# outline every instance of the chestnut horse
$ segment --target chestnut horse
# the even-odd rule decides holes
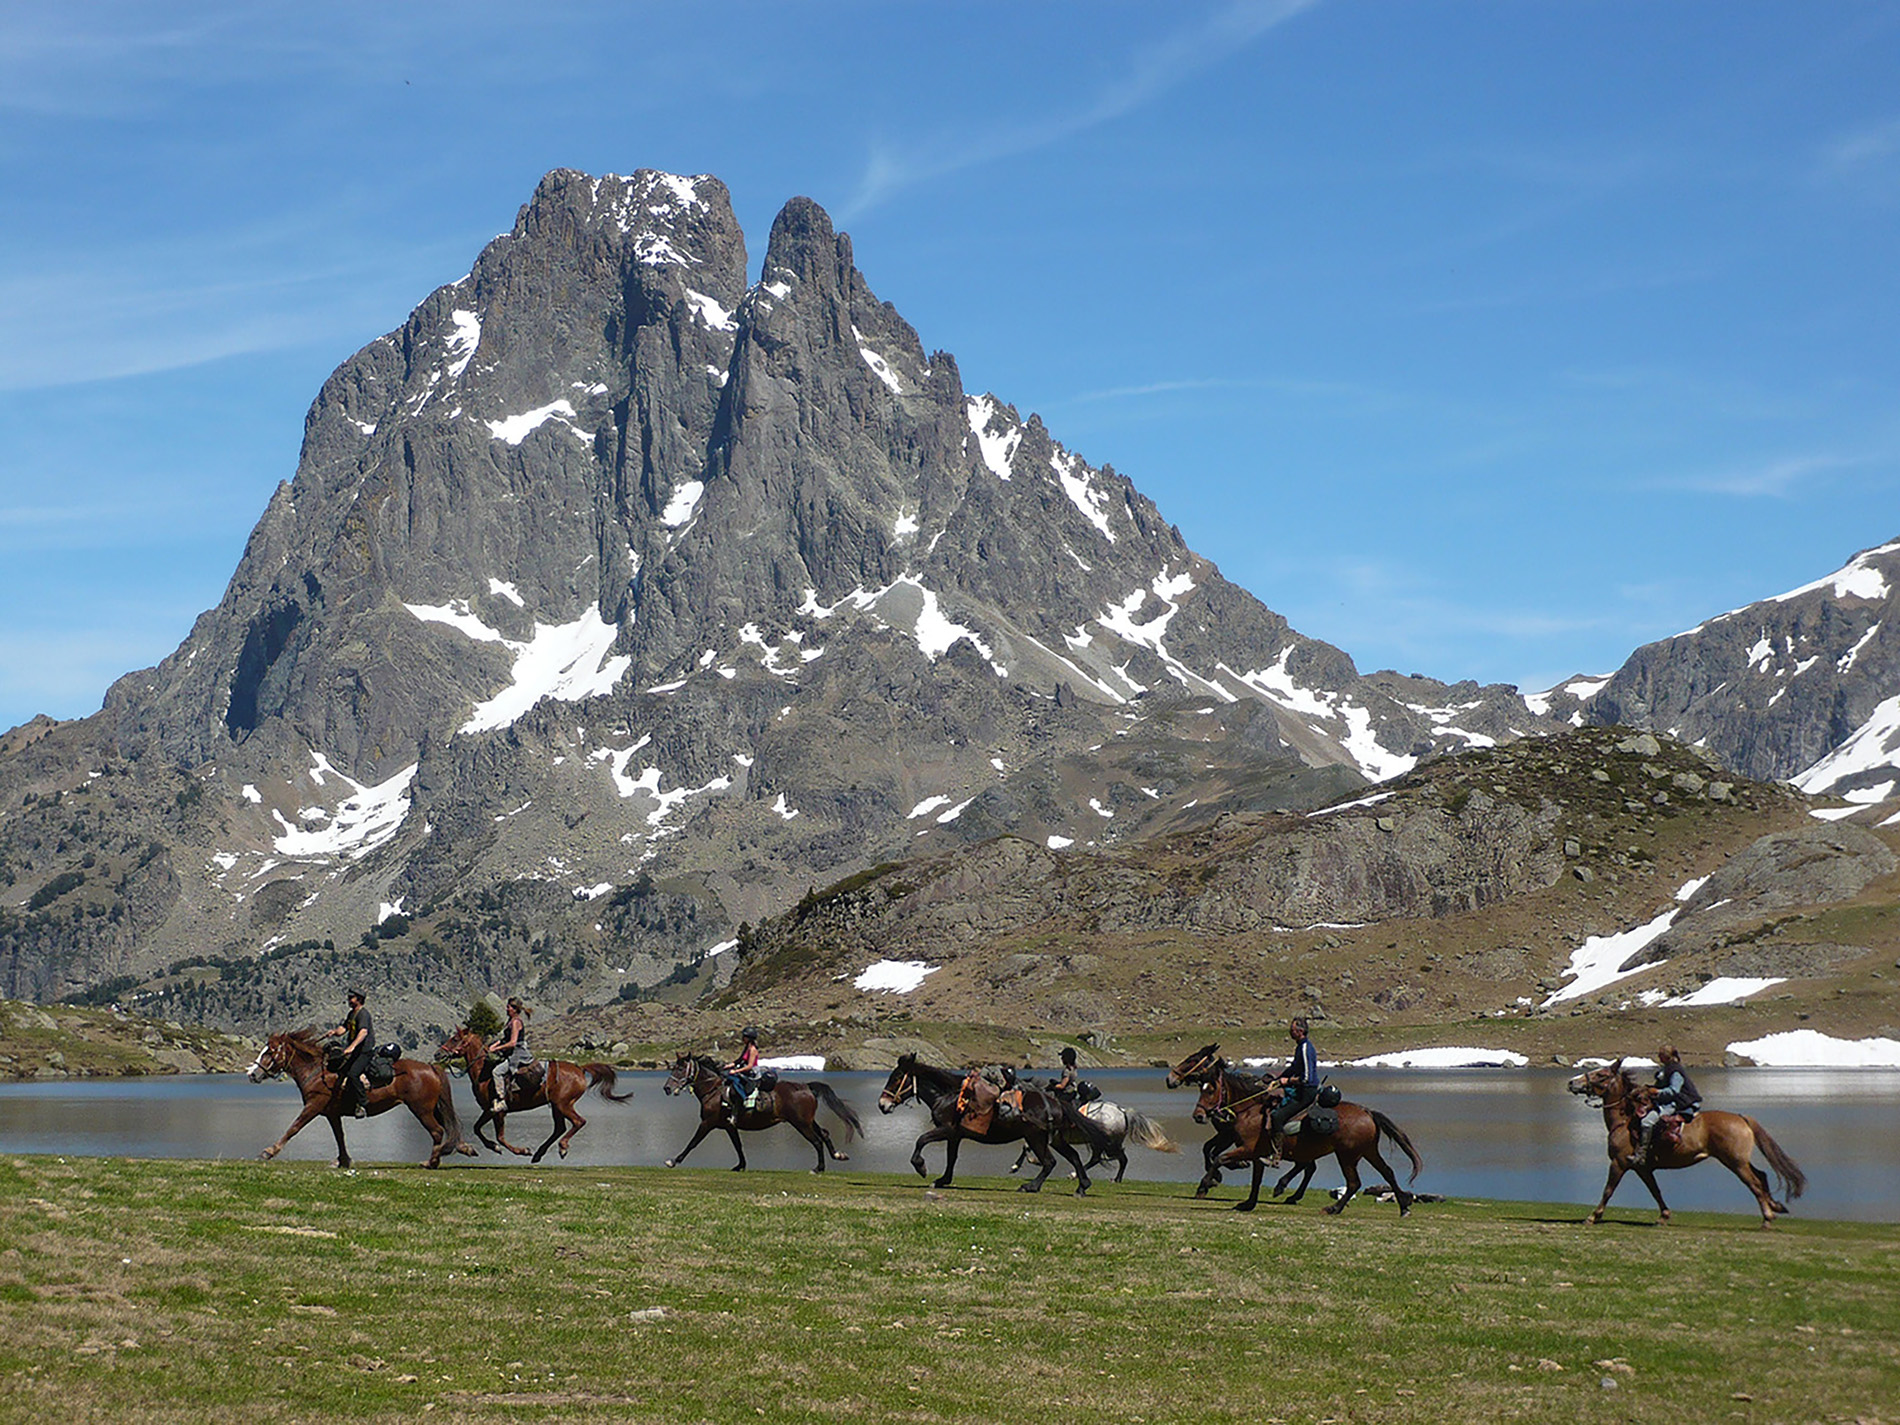
[[[598,1086],[602,1097],[615,1103],[631,1100],[632,1093],[615,1093],[616,1069],[605,1063],[578,1064],[557,1060],[543,1061],[539,1083],[524,1089],[518,1079],[506,1102],[497,1101],[492,1067],[483,1036],[462,1025],[438,1047],[437,1058],[463,1058],[476,1097],[483,1110],[471,1130],[491,1151],[507,1150],[519,1156],[529,1156],[530,1150],[507,1143],[504,1132],[506,1114],[547,1105],[552,1109],[553,1127],[550,1135],[531,1155],[536,1164],[558,1140],[558,1155],[564,1158],[574,1137],[587,1121],[576,1109],[576,1102],[588,1089]],[[484,1125],[493,1122],[496,1141],[491,1142],[483,1132]]]
[[[709,1132],[718,1127],[727,1133],[739,1159],[732,1171],[744,1171],[747,1164],[739,1136],[740,1131],[758,1131],[789,1122],[817,1151],[816,1173],[826,1171],[826,1153],[835,1161],[848,1161],[848,1155],[839,1151],[816,1115],[821,1104],[844,1122],[846,1142],[863,1131],[856,1113],[821,1081],[798,1082],[780,1078],[771,1090],[761,1090],[758,1106],[733,1112],[728,1104],[726,1070],[711,1057],[680,1052],[662,1089],[668,1096],[690,1090],[699,1100],[702,1121],[691,1140],[679,1154],[665,1162],[668,1167],[678,1166]]]
[[[1668,1146],[1659,1133],[1652,1144],[1650,1161],[1639,1166],[1634,1159],[1638,1121],[1649,1105],[1647,1096],[1654,1093],[1621,1068],[1622,1058],[1611,1064],[1571,1078],[1567,1089],[1601,1106],[1608,1134],[1609,1173],[1601,1200],[1586,1221],[1600,1223],[1609,1199],[1627,1171],[1635,1171],[1659,1206],[1659,1222],[1667,1223],[1671,1216],[1654,1177],[1654,1170],[1687,1168],[1712,1156],[1725,1165],[1756,1198],[1764,1229],[1773,1225],[1774,1217],[1790,1210],[1769,1191],[1769,1172],[1752,1166],[1753,1150],[1759,1146],[1773,1173],[1779,1175],[1787,1198],[1798,1198],[1806,1186],[1805,1175],[1758,1122],[1741,1114],[1705,1109],[1684,1125],[1679,1142]]]
[[[934,1125],[916,1140],[910,1162],[920,1177],[928,1176],[922,1150],[935,1141],[946,1143],[946,1167],[933,1185],[944,1189],[952,1185],[960,1144],[966,1138],[979,1143],[1000,1144],[1022,1140],[1036,1157],[1040,1170],[1033,1180],[1020,1184],[1019,1191],[1038,1192],[1055,1165],[1058,1152],[1072,1164],[1078,1183],[1076,1195],[1085,1195],[1091,1185],[1085,1165],[1068,1142],[1071,1133],[1098,1149],[1107,1144],[1102,1128],[1080,1114],[1073,1104],[1037,1088],[1023,1087],[1021,1108],[1010,1114],[996,1113],[988,1130],[979,1134],[964,1127],[958,1101],[966,1072],[921,1063],[912,1053],[899,1058],[879,1097],[880,1112],[889,1113],[914,1096],[929,1108]]]
[[[303,1095],[303,1109],[282,1136],[259,1156],[266,1161],[276,1156],[291,1138],[316,1116],[328,1117],[338,1148],[337,1167],[352,1166],[343,1131],[343,1095],[338,1092],[338,1074],[329,1069],[322,1034],[313,1027],[290,1032],[270,1034],[264,1049],[246,1073],[254,1084],[287,1073]],[[436,1169],[445,1151],[475,1156],[475,1147],[463,1141],[447,1073],[432,1064],[399,1057],[391,1083],[370,1089],[365,1104],[368,1116],[376,1116],[400,1105],[408,1108],[432,1138],[432,1149],[425,1166]]]
[[[1283,1157],[1296,1167],[1306,1168],[1308,1182],[1319,1159],[1335,1155],[1346,1183],[1343,1195],[1323,1209],[1333,1216],[1343,1211],[1362,1186],[1356,1165],[1362,1160],[1373,1165],[1389,1183],[1403,1217],[1409,1213],[1414,1196],[1402,1186],[1377,1149],[1382,1134],[1407,1154],[1412,1170],[1408,1181],[1414,1181],[1424,1162],[1407,1135],[1383,1113],[1343,1100],[1332,1111],[1338,1115],[1338,1129],[1325,1135],[1305,1130],[1287,1136]],[[1228,1070],[1223,1060],[1216,1060],[1197,1100],[1194,1116],[1197,1121],[1217,1121],[1229,1114],[1236,1144],[1219,1155],[1217,1165],[1230,1168],[1250,1161],[1253,1167],[1250,1195],[1235,1210],[1252,1211],[1256,1205],[1270,1147],[1269,1114],[1284,1092],[1277,1084]],[[1296,1202],[1306,1187],[1305,1180],[1292,1200]]]

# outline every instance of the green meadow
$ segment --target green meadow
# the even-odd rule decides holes
[[[1409,1218],[1367,1199],[1329,1219],[1314,1199],[1244,1215],[1166,1184],[1103,1186],[1088,1200],[980,1176],[947,1193],[883,1175],[582,1168],[462,1170],[27,1157],[0,1160],[0,1421],[993,1421],[997,1422],[1742,1421],[1894,1420],[1900,1397],[1900,1227],[1790,1219],[1765,1232],[1747,1215],[1682,1214],[1667,1228],[1633,1207],[1590,1229],[1572,1207],[1487,1201],[1420,1205]]]

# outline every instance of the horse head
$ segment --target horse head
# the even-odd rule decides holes
[[[1165,1082],[1167,1088],[1174,1089],[1205,1076],[1212,1066],[1216,1064],[1219,1046],[1217,1043],[1205,1046],[1189,1055],[1169,1070]]]
[[[696,1057],[688,1051],[680,1051],[670,1068],[668,1077],[662,1086],[664,1093],[669,1096],[688,1090],[697,1078],[699,1067]]]
[[[485,1056],[487,1047],[482,1037],[475,1033],[464,1023],[439,1044],[436,1054],[437,1059],[461,1057]]]
[[[917,1091],[917,1066],[914,1054],[906,1053],[899,1058],[879,1096],[878,1106],[881,1113],[888,1114],[914,1096]]]
[[[1600,1106],[1609,1101],[1622,1098],[1628,1090],[1628,1081],[1621,1068],[1624,1059],[1620,1057],[1612,1063],[1575,1076],[1568,1081],[1567,1088],[1570,1093],[1583,1096],[1593,1106]]]
[[[246,1071],[246,1077],[253,1083],[260,1083],[283,1074],[285,1068],[281,1042],[287,1036],[272,1033],[252,1065]]]

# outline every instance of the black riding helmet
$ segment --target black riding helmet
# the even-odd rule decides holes
[[[747,1026],[742,1031],[742,1039],[748,1041],[756,1041],[759,1036],[759,1031],[757,1027],[753,1026]]]
[[[1059,1058],[1063,1064],[1073,1067],[1077,1061],[1077,1053],[1073,1047],[1064,1047],[1060,1052]]]

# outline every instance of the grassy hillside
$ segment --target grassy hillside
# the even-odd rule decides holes
[[[1125,1186],[1090,1199],[1022,1196],[992,1178],[944,1194],[883,1177],[645,1170],[443,1172],[33,1158],[0,1163],[0,1421],[754,1421],[1494,1421],[1886,1420],[1900,1392],[1900,1228],[1791,1220],[1765,1233],[1740,1218],[1687,1215],[1660,1229],[1630,1211],[1587,1229],[1570,1208],[1482,1203],[1423,1205],[1402,1221],[1392,1207],[1362,1202],[1335,1220],[1308,1203],[1244,1216],[1159,1185]]]

